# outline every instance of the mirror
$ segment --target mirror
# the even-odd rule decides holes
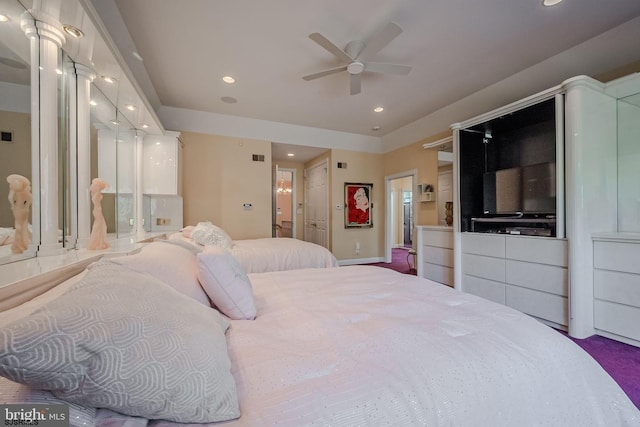
[[[26,10],[17,0],[4,0],[0,8],[0,14],[7,18],[0,21],[0,178],[0,264],[35,256],[32,247],[21,254],[12,254],[11,244],[14,234],[14,219],[8,199],[9,189],[5,178],[11,174],[20,174],[31,181],[31,132],[30,43],[20,27],[21,16]]]
[[[640,93],[617,100],[618,118],[618,232],[640,232],[640,188],[638,184],[640,180],[640,171],[638,167],[640,160],[640,146],[639,142],[640,128]]]
[[[110,238],[118,238],[132,235],[135,229],[135,200],[136,156],[136,131],[124,115],[120,113],[101,90],[96,85],[91,84],[91,150],[92,156],[91,179],[98,177],[106,181],[110,186],[103,192],[102,209],[107,225],[107,232]]]

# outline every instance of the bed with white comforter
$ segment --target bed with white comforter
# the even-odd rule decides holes
[[[211,246],[219,246],[230,252],[238,261],[247,273],[256,273],[307,268],[328,268],[338,266],[337,260],[333,254],[325,247],[312,243],[292,238],[265,238],[232,240],[226,232],[220,228],[209,223],[200,223],[196,226],[189,226],[178,232],[170,235],[169,239],[181,240],[200,247]]]
[[[236,426],[380,426],[640,426],[640,413],[609,375],[585,352],[565,336],[520,312],[421,278],[371,266],[355,266],[324,269],[308,269],[248,274],[249,288],[241,275],[230,275],[224,298],[235,292],[233,307],[220,295],[211,298],[224,315],[189,296],[178,295],[168,279],[155,281],[150,274],[160,278],[167,275],[148,264],[145,268],[106,261],[92,267],[85,277],[53,289],[58,295],[40,297],[39,301],[0,314],[0,349],[6,353],[18,336],[5,323],[19,309],[22,316],[48,301],[49,305],[69,295],[82,294],[86,303],[97,294],[109,295],[87,310],[98,318],[109,319],[114,316],[100,313],[110,304],[125,304],[131,318],[114,320],[119,326],[112,333],[117,339],[119,330],[142,319],[140,330],[147,328],[155,312],[162,311],[163,332],[173,320],[179,328],[191,322],[196,340],[189,341],[189,327],[172,339],[185,340],[186,353],[179,351],[181,363],[171,362],[168,377],[190,365],[195,366],[180,378],[207,374],[197,368],[200,359],[208,357],[196,347],[215,341],[214,328],[225,336],[227,360],[215,360],[218,372],[204,384],[191,404],[187,398],[182,408],[194,403],[196,411],[169,422],[163,407],[149,409],[165,416],[144,416],[134,407],[104,404],[108,409],[98,409],[93,420],[96,426],[124,427],[165,426],[193,422],[204,423],[202,405],[209,405],[210,382],[223,382],[232,377],[233,388],[226,387],[224,397],[215,408],[206,407],[205,418],[221,408],[228,418],[213,425]],[[211,265],[213,255],[197,253],[199,281],[209,296],[216,295],[200,264]],[[175,392],[167,382],[150,402],[172,401],[186,396],[166,394]],[[154,354],[153,345],[145,345],[136,357],[161,363],[163,354]],[[138,287],[147,289],[148,299],[117,294],[132,292]],[[83,365],[90,371],[101,360],[93,353]],[[107,379],[107,387],[115,381],[119,390],[129,384],[125,378]],[[76,320],[83,317],[73,301],[66,303]],[[74,340],[88,340],[87,328],[94,323],[86,319],[84,330]],[[136,394],[143,377],[137,377],[127,402]],[[0,370],[11,362],[0,351]],[[233,310],[249,306],[256,310],[248,315]],[[117,344],[110,343],[110,357],[117,357]],[[202,317],[202,324],[189,320],[192,313]],[[216,264],[207,274],[224,269],[224,265]],[[133,342],[155,339],[154,332]],[[148,366],[141,361],[141,370],[151,377]],[[218,255],[233,264],[223,250]],[[170,299],[170,309],[163,308],[165,299]],[[167,346],[162,344],[157,352],[163,353]],[[55,305],[46,313],[57,313]],[[173,260],[178,250],[171,247]],[[81,294],[86,286],[94,290]],[[55,320],[65,316],[59,310]],[[73,289],[62,294],[63,286]],[[246,301],[247,291],[253,299]]]

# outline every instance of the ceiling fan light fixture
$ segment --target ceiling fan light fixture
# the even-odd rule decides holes
[[[384,109],[382,106],[377,106],[379,107],[374,108],[374,112],[379,113],[385,110]]]
[[[222,80],[226,83],[228,84],[232,84],[235,83],[235,78],[231,77],[233,76],[223,76]]]
[[[358,61],[354,61],[347,65],[347,70],[350,74],[354,75],[359,74],[363,72],[365,67],[363,63]]]

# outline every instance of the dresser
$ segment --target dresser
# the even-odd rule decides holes
[[[640,233],[610,233],[608,234],[597,234],[593,236],[594,246],[594,326],[598,334],[636,345],[640,345]]]
[[[417,275],[449,286],[453,286],[453,233],[452,227],[446,226],[417,226]]]
[[[568,259],[567,241],[563,239],[483,233],[462,233],[462,290],[511,307],[535,317],[553,326],[564,327],[568,325]]]

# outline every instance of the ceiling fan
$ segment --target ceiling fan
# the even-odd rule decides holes
[[[400,34],[403,30],[396,24],[391,22],[365,42],[360,40],[354,40],[348,43],[343,51],[324,36],[319,33],[312,33],[308,37],[324,48],[338,58],[344,65],[308,75],[302,77],[307,81],[344,71],[348,72],[350,76],[350,95],[355,95],[361,93],[361,73],[366,72],[385,73],[399,75],[406,75],[412,70],[410,66],[394,64],[373,62],[364,61],[365,59],[374,55],[386,46]]]

